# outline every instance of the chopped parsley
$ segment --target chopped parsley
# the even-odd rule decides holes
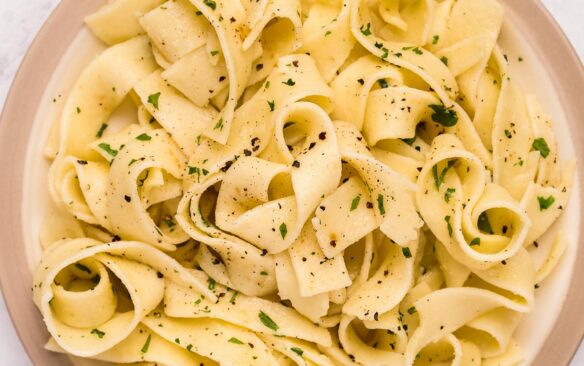
[[[491,235],[495,234],[492,228],[486,212],[482,212],[479,216],[477,225],[479,230],[484,233],[486,233]]]
[[[363,25],[360,28],[360,30],[363,35],[368,36],[372,34],[371,29],[371,23],[367,23],[367,26]]]
[[[113,157],[117,156],[118,152],[118,150],[113,149],[109,144],[105,143],[101,143],[97,146],[106,152],[108,154]]]
[[[215,50],[214,50],[210,52],[211,56],[215,56],[218,55],[219,51]]]
[[[438,169],[437,165],[432,166],[432,171],[435,183],[436,189],[439,190],[441,186],[448,171],[456,164],[457,160],[455,159],[453,160],[449,160],[446,167],[441,171],[440,175],[438,175]]]
[[[223,122],[224,122],[223,118],[220,118],[218,122],[215,125],[213,129],[218,129],[222,130],[223,126]]]
[[[453,230],[450,222],[451,216],[445,216],[444,219],[446,221],[447,225],[448,232],[450,237],[452,236]]]
[[[282,83],[289,86],[293,86],[297,83],[295,81],[290,78],[287,81],[283,82]]]
[[[402,247],[402,252],[405,258],[411,258],[412,256],[411,252],[409,248],[410,247]]]
[[[279,229],[282,239],[286,239],[285,238],[287,234],[287,225],[284,223],[282,223],[279,227]]]
[[[102,339],[105,335],[106,333],[96,328],[95,328],[91,330],[91,334],[93,334],[97,336],[98,338]]]
[[[154,106],[154,108],[159,109],[159,98],[161,94],[160,92],[148,96],[148,103]]]
[[[411,47],[403,47],[402,50],[406,51],[410,50],[415,53],[422,56],[423,52],[419,47],[415,47],[413,46]]]
[[[474,240],[473,238],[469,245],[472,246],[480,245],[481,240],[480,239],[479,237],[475,237]]]
[[[449,202],[451,198],[453,193],[455,193],[456,189],[452,188],[448,188],[444,194],[444,198],[445,202]]]
[[[148,352],[149,346],[150,346],[151,338],[151,334],[149,334],[146,341],[141,349],[141,352],[144,353]]]
[[[271,112],[273,112],[275,109],[275,101],[273,100],[271,101],[269,101],[267,102],[269,106]]]
[[[151,136],[146,133],[144,133],[136,137],[137,140],[142,141],[150,141],[152,139]]]
[[[388,88],[389,85],[388,84],[386,80],[384,79],[380,79],[377,81],[380,87],[381,88],[383,89]]]
[[[243,342],[237,338],[233,337],[232,337],[227,341],[230,343],[242,345],[240,344],[244,344],[244,342]]]
[[[215,280],[211,278],[208,282],[209,282],[208,287],[209,290],[214,290],[216,285],[216,281]]]
[[[434,35],[432,40],[432,44],[436,45],[439,41],[440,37],[439,35]]]
[[[416,308],[413,306],[409,308],[408,307],[407,313],[411,315],[417,312]]]
[[[458,121],[457,113],[453,109],[447,108],[443,105],[428,105],[435,112],[431,116],[432,120],[440,124],[445,127],[451,127],[456,125]]]
[[[411,146],[416,141],[417,137],[415,136],[412,138],[399,139],[401,140],[401,141]]]
[[[303,350],[297,347],[293,347],[292,346],[291,351],[295,353],[299,356],[302,357],[303,355]]]
[[[207,6],[213,10],[217,9],[216,8],[216,2],[213,0],[204,0],[203,3]]]
[[[448,66],[448,58],[446,56],[442,56],[440,59],[440,60],[444,65]]]
[[[538,199],[540,211],[546,210],[547,209],[551,207],[555,201],[555,198],[552,196],[547,197],[547,198],[540,196],[538,196],[537,199]]]
[[[272,331],[276,331],[280,328],[279,327],[267,314],[262,311],[260,311],[258,315],[259,318],[263,325],[270,329],[274,330]]]
[[[533,149],[540,152],[540,155],[544,158],[545,158],[549,155],[550,151],[550,149],[545,139],[543,138],[538,138],[536,139],[535,139],[532,145]]]
[[[96,134],[97,139],[98,138],[101,138],[103,135],[108,126],[108,124],[103,123],[100,128]]]
[[[379,212],[380,210],[381,215],[383,215],[385,214],[384,201],[384,197],[382,194],[378,194],[377,200],[378,206]]]
[[[239,291],[234,291],[234,292],[229,301],[229,303],[234,304],[235,304],[235,300],[239,293],[237,292]]]
[[[510,131],[506,129],[504,131],[505,136],[509,139],[513,138],[512,137],[512,135],[511,131]]]
[[[361,198],[361,197],[360,193],[359,195],[355,196],[356,197],[352,199],[350,211],[353,211],[357,209]]]

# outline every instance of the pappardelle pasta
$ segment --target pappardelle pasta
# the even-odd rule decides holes
[[[47,350],[119,364],[173,365],[517,365],[524,357],[513,335],[522,317],[534,307],[535,289],[555,267],[567,243],[560,231],[543,265],[537,268],[530,250],[557,219],[569,200],[575,163],[560,163],[551,121],[533,96],[525,95],[509,73],[507,60],[497,43],[504,15],[502,6],[494,0],[113,0],[86,18],[86,24],[108,47],[84,69],[70,92],[45,151],[51,162],[48,186],[54,205],[40,234],[44,252],[34,276],[33,297],[50,333]],[[114,125],[110,118],[125,100],[135,105],[135,116]]]

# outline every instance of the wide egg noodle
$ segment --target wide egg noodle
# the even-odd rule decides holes
[[[219,364],[209,359],[187,350],[179,346],[174,342],[166,340],[151,330],[143,324],[139,324],[133,332],[121,342],[104,352],[90,357],[92,359],[119,364],[126,364],[131,363],[136,365],[141,361],[145,366],[162,365],[168,365],[185,366],[194,365],[214,366]],[[51,338],[44,348],[54,352],[65,353],[67,352],[57,344],[54,338]],[[147,351],[143,352],[146,343],[148,343]]]
[[[511,257],[519,251],[531,225],[529,218],[519,204],[513,200],[505,190],[498,186],[486,183],[486,171],[481,161],[462,147],[460,141],[450,135],[443,135],[435,139],[428,159],[421,173],[418,181],[417,202],[422,216],[433,232],[456,260],[471,268],[483,268]],[[500,213],[500,217],[509,227],[513,227],[512,237],[482,232],[477,225],[481,214],[489,210],[496,210]]]
[[[82,159],[90,159],[96,157],[88,145],[98,138],[101,125],[106,123],[114,109],[119,105],[139,80],[155,70],[155,66],[148,38],[144,36],[140,36],[114,46],[108,49],[98,56],[83,72],[77,81],[63,109],[60,125],[60,140],[59,155],[72,155]]]
[[[198,279],[192,276],[178,263],[159,251],[146,244],[134,242],[120,242],[105,244],[86,238],[81,238],[56,243],[48,249],[35,274],[33,291],[35,303],[42,312],[49,331],[61,347],[71,354],[86,357],[94,356],[105,351],[125,339],[148,313],[156,308],[164,296],[164,282],[161,276],[167,276],[180,283],[187,284],[196,288],[211,299],[216,297]],[[116,299],[110,278],[114,275],[127,290],[131,307],[123,311],[116,311]],[[87,303],[91,303],[95,311],[88,313]],[[95,287],[87,287],[96,282]]]
[[[304,318],[293,309],[287,308],[286,306],[256,297],[250,297],[226,288],[219,284],[215,284],[213,290],[219,300],[215,303],[208,300],[204,293],[173,283],[167,286],[165,297],[166,306],[164,310],[167,315],[176,318],[212,318],[221,319],[262,334],[285,336],[302,339],[326,346],[331,344],[329,333],[324,329],[320,328]],[[267,314],[276,326],[267,327],[260,314]],[[206,278],[205,274],[194,274],[199,278]]]
[[[171,182],[175,179],[181,179],[185,169],[185,158],[164,130],[155,130],[146,134],[139,135],[125,145],[117,154],[111,165],[108,188],[106,194],[109,216],[114,232],[124,238],[143,241],[167,250],[174,250],[175,245],[188,240],[188,236],[183,230],[171,230],[170,225],[161,225],[154,222],[147,209],[152,204],[140,194],[144,185],[141,179],[147,169],[157,168],[161,170],[159,178]],[[181,192],[180,185],[163,184],[160,193],[165,201],[180,196]]]
[[[311,6],[307,18],[304,22],[302,30],[302,51],[308,52],[315,60],[320,72],[326,82],[330,82],[349,56],[356,42],[351,33],[349,25],[350,17],[350,0],[345,0],[336,4],[333,2],[314,2]]]
[[[341,173],[341,163],[332,124],[328,116],[313,104],[299,103],[291,106],[287,114],[290,120],[306,125],[306,140],[303,151],[297,154],[293,162],[287,147],[280,148],[281,153],[291,165],[291,167],[251,157],[238,159],[230,168],[223,181],[217,202],[216,215],[217,225],[224,230],[231,232],[242,238],[271,253],[278,253],[288,248],[299,235],[305,223],[318,204],[322,196],[330,193],[337,184]],[[268,188],[278,174],[289,174],[293,195],[281,194],[276,189],[274,193],[279,199],[269,200]]]
[[[94,13],[85,18],[85,22],[95,35],[106,44],[111,45],[122,42],[144,33],[144,30],[138,20],[145,14],[164,2],[164,0],[119,0],[117,1],[112,1],[107,4]]]
[[[261,153],[272,139],[275,127],[275,114],[288,105],[306,99],[310,100],[315,102],[326,110],[331,108],[331,91],[319,74],[313,59],[305,55],[291,55],[280,59],[278,67],[274,69],[270,75],[253,97],[240,107],[234,117],[233,129],[227,142],[223,145],[206,138],[202,138],[189,162],[189,165],[214,172],[227,167],[238,157],[245,154],[245,150],[250,151],[254,157]]]
[[[272,256],[243,240],[221,230],[208,220],[210,213],[213,208],[214,202],[205,199],[204,194],[211,187],[222,181],[225,173],[217,173],[201,183],[195,183],[186,191],[178,206],[176,219],[178,223],[189,236],[204,243],[218,254],[225,267],[228,277],[233,288],[251,296],[260,296],[272,293],[276,290],[276,282],[274,270],[274,260]],[[213,278],[222,283],[220,278]],[[253,275],[254,281],[249,281]]]

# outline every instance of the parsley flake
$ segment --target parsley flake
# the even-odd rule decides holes
[[[482,212],[479,216],[477,225],[479,230],[484,233],[492,235],[494,234],[494,232],[492,228],[488,217],[486,212]]]
[[[284,223],[282,223],[279,227],[279,229],[282,239],[286,239],[285,238],[287,234],[287,225]]]
[[[237,338],[233,337],[232,337],[227,341],[230,343],[242,345],[240,344],[244,344],[244,342],[243,342]]]
[[[273,112],[275,109],[275,101],[273,100],[271,101],[269,101],[267,102],[269,106],[271,112]]]
[[[377,200],[378,206],[379,212],[380,210],[381,215],[383,215],[385,214],[384,201],[384,197],[382,194],[378,194]]]
[[[95,328],[91,330],[91,334],[93,334],[97,336],[98,338],[102,339],[105,335],[106,333],[96,328]]]
[[[260,311],[258,315],[259,318],[263,325],[270,329],[274,330],[272,331],[276,331],[280,328],[279,327],[267,314],[262,311]]]
[[[364,26],[366,25],[362,25],[360,28],[361,33],[366,36],[368,36],[372,34],[371,29],[371,23],[367,23],[367,27]]]
[[[297,347],[293,347],[292,346],[291,351],[295,353],[299,356],[302,357],[303,355],[303,350]]]
[[[472,246],[480,245],[481,240],[480,239],[479,237],[475,237],[474,240],[473,238],[469,245]]]
[[[224,122],[223,118],[220,118],[218,122],[215,125],[213,129],[218,129],[222,130],[223,126],[223,122]]]
[[[544,158],[545,158],[549,155],[550,151],[550,149],[545,139],[543,138],[538,138],[536,139],[535,139],[532,145],[533,149],[540,152],[540,155]]]
[[[402,252],[405,258],[411,258],[412,256],[411,252],[409,248],[410,247],[402,247]]]
[[[449,202],[451,198],[453,193],[455,193],[456,189],[452,188],[448,188],[444,194],[444,198],[445,202]]]
[[[453,230],[450,222],[451,216],[445,216],[444,218],[445,222],[446,220],[448,232],[450,237],[452,237]]]
[[[207,6],[213,10],[216,10],[216,2],[213,0],[204,0],[203,3]]]
[[[98,138],[101,138],[103,135],[108,126],[108,124],[103,123],[100,128],[96,134],[97,139]]]
[[[537,197],[538,201],[540,210],[541,211],[545,210],[551,207],[555,201],[555,198],[552,196],[547,197],[547,198],[540,196]]]
[[[113,149],[109,144],[105,143],[101,143],[97,146],[106,152],[108,154],[113,157],[117,156],[118,152],[118,150]]]
[[[351,205],[350,211],[353,211],[357,209],[361,198],[361,196],[360,194],[353,198]]]
[[[153,105],[155,109],[159,109],[159,98],[161,94],[159,91],[158,93],[157,93],[150,95],[149,94],[148,100],[147,100],[149,104]]]
[[[437,165],[432,166],[432,171],[435,183],[436,189],[439,190],[441,186],[448,171],[456,164],[457,160],[455,159],[453,160],[449,160],[446,167],[441,171],[440,175],[438,175],[438,169]]]
[[[144,133],[136,137],[137,140],[142,141],[150,141],[152,138],[148,134]]]
[[[297,83],[295,81],[290,78],[287,81],[283,82],[282,83],[289,86],[293,86]]]
[[[151,334],[149,334],[146,341],[141,349],[141,352],[144,353],[148,352],[149,346],[150,346],[151,338]]]
[[[428,105],[435,112],[431,116],[432,120],[440,124],[445,127],[451,127],[456,125],[458,121],[457,113],[453,109],[447,108],[443,105]]]

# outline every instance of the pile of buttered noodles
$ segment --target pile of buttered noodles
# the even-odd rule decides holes
[[[561,166],[551,123],[533,96],[524,96],[507,73],[507,62],[497,44],[504,10],[495,0],[423,1],[175,0],[114,0],[86,19],[88,27],[109,47],[85,68],[68,96],[45,152],[51,159],[50,194],[58,208],[49,215],[40,237],[45,251],[34,277],[34,298],[51,335],[47,349],[117,363],[176,365],[417,365],[451,362],[456,365],[515,365],[524,357],[512,336],[523,315],[534,307],[534,291],[557,263],[567,243],[561,232],[550,248],[544,265],[537,269],[530,252],[567,205],[575,165]],[[136,104],[137,115],[116,131],[109,117],[127,97]]]

